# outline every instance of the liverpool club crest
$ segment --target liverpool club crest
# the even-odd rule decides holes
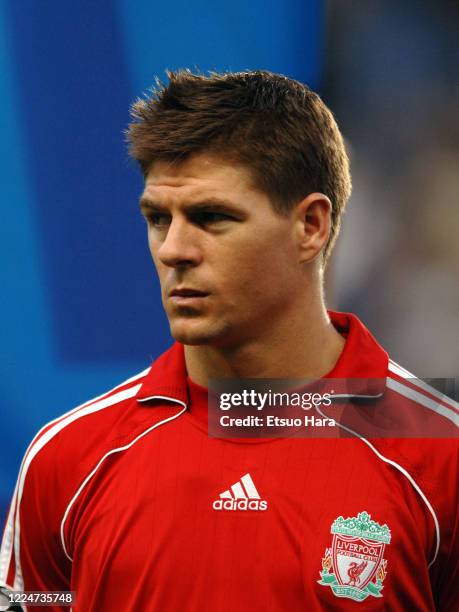
[[[370,515],[365,511],[360,513],[355,517],[345,519],[341,516],[334,521],[331,527],[331,532],[333,536],[331,548],[326,549],[322,564],[321,579],[318,583],[331,588],[336,596],[348,598],[361,602],[369,596],[382,597],[383,582],[386,576],[386,570],[387,562],[383,557],[385,546],[391,542],[391,532],[387,525],[381,525],[371,519]]]

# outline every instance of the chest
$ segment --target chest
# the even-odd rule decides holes
[[[420,519],[416,501],[406,482],[370,458],[351,440],[285,440],[262,444],[235,444],[207,438],[183,427],[178,436],[147,437],[126,453],[112,455],[95,474],[76,504],[67,529],[74,560],[73,584],[82,597],[115,597],[150,610],[300,610],[324,607],[343,609],[359,600],[367,605],[377,602],[392,581],[394,590],[417,563],[425,571],[421,557],[426,554],[428,526]]]

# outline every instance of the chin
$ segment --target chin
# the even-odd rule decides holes
[[[235,332],[238,326],[233,322],[230,321],[230,317],[223,317],[222,315],[213,317],[170,317],[169,322],[171,335],[177,341],[183,344],[192,346],[203,345],[218,347],[222,348],[226,346],[231,346],[236,339]]]
[[[170,324],[170,331],[173,338],[177,341],[185,345],[189,345],[193,346],[200,345],[208,345],[214,343],[218,340],[219,333],[207,326],[200,324],[197,325],[188,321],[187,322],[173,323]]]

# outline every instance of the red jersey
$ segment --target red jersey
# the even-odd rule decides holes
[[[74,612],[129,610],[153,612],[235,612],[329,610],[459,610],[458,440],[362,439],[209,439],[206,428],[207,392],[187,379],[183,346],[177,343],[144,372],[43,427],[27,450],[21,467],[4,534],[0,560],[0,582],[20,591],[75,591]],[[383,392],[402,395],[414,406],[429,410],[434,391],[406,380],[406,372],[394,363],[355,316],[331,313],[334,325],[347,338],[344,349],[330,377],[386,380]],[[441,400],[442,419],[457,420],[458,404]],[[56,605],[51,610],[69,610]],[[29,604],[30,611],[42,609]],[[372,389],[376,398],[382,391]]]

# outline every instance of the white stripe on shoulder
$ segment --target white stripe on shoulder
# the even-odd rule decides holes
[[[130,448],[139,440],[153,430],[166,423],[177,418],[187,410],[187,405],[178,400],[173,400],[175,401],[183,406],[182,410],[176,414],[161,421],[148,428],[137,436],[137,437],[128,444],[121,447],[115,448],[107,452],[99,461],[92,471],[87,476],[82,483],[69,503],[65,511],[61,524],[60,530],[62,547],[65,554],[70,561],[73,561],[68,552],[64,536],[65,524],[70,511],[79,496],[86,485],[93,477],[106,458],[112,455],[112,454],[121,452]]]
[[[391,359],[389,359],[389,367],[392,371],[396,371],[396,370],[400,371],[400,375],[406,378],[416,378],[416,376],[405,368]]]
[[[115,391],[126,385],[136,381],[146,376],[150,369],[149,367],[112,388],[98,396],[86,401],[85,402],[62,414],[48,422],[36,433],[32,441],[26,451],[24,456],[23,463],[27,454],[40,436],[42,432],[52,425],[62,420],[68,416],[82,409],[99,401]]]
[[[14,491],[6,523],[0,550],[0,584],[6,584],[10,565],[13,546],[14,526],[14,521],[17,496],[17,481],[16,483]]]
[[[409,399],[439,414],[449,420],[459,428],[459,414],[455,413],[453,409],[447,407],[419,392],[413,389],[393,378],[387,376],[386,384],[387,388],[391,389]]]
[[[19,477],[18,478],[15,487],[7,520],[0,551],[0,581],[6,579],[11,559],[13,544],[14,521]],[[91,404],[95,403],[109,394],[126,385],[134,382],[144,377],[150,371],[150,366],[141,372],[129,378],[108,391],[79,405],[45,424],[37,433],[25,452],[19,471],[19,475],[23,468],[26,457],[35,442],[40,436],[44,430],[68,416]]]
[[[337,422],[337,425],[350,433],[367,445],[380,460],[392,466],[407,478],[410,483],[423,501],[432,517],[435,526],[436,542],[435,552],[432,559],[428,565],[428,569],[432,566],[436,559],[439,551],[441,538],[439,521],[435,511],[429,500],[415,480],[411,475],[404,467],[380,453],[373,444],[353,430]],[[321,411],[319,407],[315,408],[323,417],[327,418],[325,414]]]
[[[44,429],[66,417],[71,414],[89,405],[99,401],[103,398],[119,389],[124,386],[128,384],[132,383],[146,376],[150,369],[149,367],[119,384],[107,391],[98,396],[86,401],[67,412],[62,414],[58,417],[50,421],[44,425],[36,435],[35,438],[37,438]]]
[[[414,375],[398,364],[390,360],[388,365],[389,370],[397,375],[410,381],[410,383],[442,401],[454,409],[459,411],[459,403],[439,391]]]
[[[18,479],[17,492],[17,507],[15,525],[14,547],[16,562],[16,575],[14,585],[14,589],[23,590],[23,580],[20,565],[20,505],[22,497],[26,475],[32,461],[35,457],[50,440],[67,426],[76,420],[85,416],[96,412],[135,396],[142,384],[137,384],[112,395],[89,404],[84,404],[71,411],[62,417],[45,426],[45,428],[52,424],[50,428],[32,442],[25,455],[22,463]]]

